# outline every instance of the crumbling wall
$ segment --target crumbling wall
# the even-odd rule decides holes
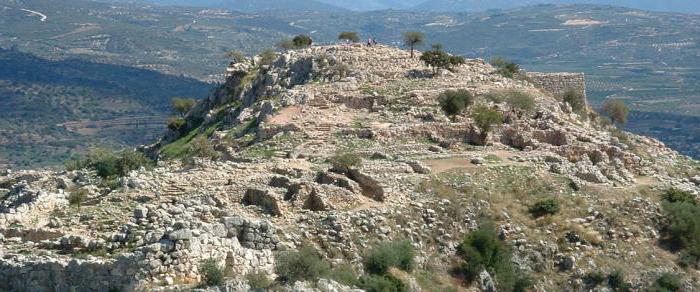
[[[528,79],[537,87],[553,94],[556,96],[561,96],[569,90],[573,90],[581,95],[586,96],[585,78],[585,73],[553,73],[529,72],[527,74]]]

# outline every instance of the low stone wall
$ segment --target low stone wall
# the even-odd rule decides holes
[[[527,72],[528,79],[538,88],[548,91],[556,96],[560,96],[570,90],[573,90],[586,97],[585,77],[584,73],[553,73],[531,72]]]
[[[137,289],[136,270],[131,265],[134,259],[129,257],[122,257],[116,260],[95,261],[79,260],[72,260],[68,261],[43,257],[14,259],[3,258],[0,262],[0,291],[30,291],[34,292],[53,291],[133,291]]]

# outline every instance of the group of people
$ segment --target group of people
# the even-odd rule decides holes
[[[378,44],[375,38],[370,37],[367,42],[367,46],[374,46]]]

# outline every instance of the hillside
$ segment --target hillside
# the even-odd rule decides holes
[[[489,291],[531,287],[536,291],[579,291],[623,286],[638,292],[654,286],[690,289],[700,284],[695,273],[697,255],[687,246],[668,248],[675,229],[667,229],[670,208],[685,208],[690,220],[697,220],[700,186],[699,165],[653,139],[619,131],[590,114],[590,108],[574,108],[550,92],[558,88],[539,88],[525,80],[502,77],[493,66],[472,58],[450,70],[432,70],[405,51],[385,46],[340,45],[314,47],[276,55],[268,64],[246,60],[232,66],[226,83],[200,102],[186,115],[186,125],[169,131],[158,143],[142,149],[159,161],[150,166],[133,158],[116,160],[123,172],[114,176],[105,167],[111,158],[96,155],[76,170],[56,172],[41,170],[0,173],[0,245],[0,290],[41,291],[58,287],[64,290],[184,290],[207,286],[234,291],[271,287],[293,291],[355,291],[351,287],[378,291]],[[441,94],[450,89],[469,93],[472,97],[465,110],[448,117],[440,106]],[[576,74],[551,74],[543,76],[576,85]],[[480,256],[494,255],[493,261],[479,261]],[[663,192],[672,191],[661,205]]]
[[[509,9],[531,5],[544,4],[591,4],[615,6],[652,11],[688,13],[700,13],[700,3],[693,0],[667,0],[663,1],[651,0],[564,0],[498,0],[494,1],[474,0],[427,0],[420,4],[413,7],[412,9],[424,11],[438,11],[443,12],[468,11],[475,12],[484,11],[492,9]]]
[[[167,75],[152,71],[123,66],[93,63],[75,59],[51,61],[18,51],[0,49],[0,159],[0,169],[5,165],[23,168],[61,164],[78,151],[97,145],[120,147],[149,142],[165,128],[165,122],[170,113],[169,102],[173,96],[199,97],[207,93],[211,86],[192,79]]]
[[[696,41],[700,31],[700,17],[686,14],[662,13],[589,5],[561,6],[540,6],[480,13],[431,13],[416,11],[342,12],[267,12],[248,14],[211,9],[179,7],[161,7],[138,4],[108,4],[73,0],[61,1],[26,0],[19,2],[3,2],[0,12],[0,47],[15,47],[21,51],[52,60],[75,58],[97,62],[131,66],[177,76],[183,75],[207,82],[222,82],[222,68],[228,63],[223,53],[234,48],[250,55],[272,46],[280,39],[302,33],[311,34],[317,43],[335,43],[339,31],[352,30],[360,32],[363,38],[373,36],[382,43],[401,46],[401,32],[407,30],[423,30],[429,38],[428,43],[442,42],[448,51],[470,57],[488,58],[500,55],[514,60],[530,71],[578,71],[587,73],[588,93],[592,104],[597,106],[607,98],[624,98],[636,114],[632,113],[629,129],[656,137],[685,154],[699,157],[700,147],[697,138],[700,97],[698,81],[700,44]],[[43,23],[40,17],[20,9],[36,11],[48,16]],[[13,153],[21,153],[24,148],[16,148]]]

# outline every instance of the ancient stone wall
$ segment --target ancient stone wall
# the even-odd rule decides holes
[[[528,72],[527,76],[534,85],[539,88],[547,91],[557,96],[561,96],[569,90],[573,90],[586,97],[585,78],[584,73],[552,73]]]

